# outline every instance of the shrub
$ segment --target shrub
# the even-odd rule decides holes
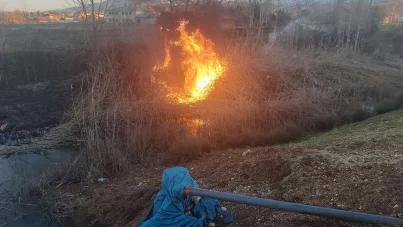
[[[339,117],[333,114],[322,114],[324,115],[320,115],[313,118],[313,130],[321,132],[324,132],[332,129],[337,125],[340,120]]]

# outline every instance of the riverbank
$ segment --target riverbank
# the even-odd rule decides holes
[[[23,227],[34,226],[42,227],[51,226],[62,226],[61,223],[53,222],[47,218],[46,208],[42,203],[42,193],[38,191],[58,174],[63,174],[69,166],[72,161],[76,148],[71,148],[74,144],[74,137],[69,132],[69,125],[63,121],[71,107],[72,101],[71,84],[77,80],[73,78],[65,80],[42,82],[8,87],[0,90],[0,193],[0,226],[19,226]]]
[[[403,217],[403,195],[399,192],[403,185],[403,141],[403,109],[371,118],[362,122],[347,125],[323,134],[309,137],[297,142],[281,146],[276,146],[218,151],[184,164],[203,188],[220,191],[243,194],[280,200],[348,210]],[[152,204],[152,197],[159,191],[162,171],[170,166],[153,163],[145,163],[140,165],[136,165],[126,174],[91,185],[71,186],[64,186],[62,190],[65,200],[74,202],[78,207],[77,214],[72,218],[75,226],[138,226]],[[328,219],[230,203],[224,203],[235,216],[236,220],[232,226],[367,226],[360,224],[354,224]]]
[[[73,156],[73,150],[63,149],[46,149],[46,153],[34,153],[30,152],[25,154],[11,155],[6,158],[0,156],[0,226],[8,226],[29,227],[33,226],[40,227],[55,227],[64,226],[60,223],[51,221],[47,219],[46,208],[42,202],[43,199],[37,189],[36,185],[45,184],[49,175],[64,171],[68,168]]]

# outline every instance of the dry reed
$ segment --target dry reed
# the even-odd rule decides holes
[[[197,156],[204,148],[206,138],[212,146],[220,147],[259,146],[291,141],[298,138],[306,132],[317,130],[327,130],[340,124],[366,118],[374,114],[374,105],[384,99],[394,97],[397,90],[403,86],[400,69],[374,60],[369,56],[360,55],[347,48],[334,51],[313,48],[300,50],[288,49],[276,46],[265,46],[261,41],[251,40],[229,42],[227,48],[221,48],[228,63],[228,69],[207,100],[190,106],[172,105],[165,100],[159,88],[151,82],[152,61],[147,53],[147,49],[141,46],[135,46],[128,55],[116,46],[100,47],[95,55],[91,72],[84,75],[85,81],[81,95],[74,106],[72,120],[83,143],[85,170],[97,176],[127,170],[132,163],[157,158],[156,153],[168,151],[172,153],[182,153],[186,160]],[[203,122],[195,127],[189,127],[189,121]],[[393,65],[403,65],[399,60],[394,60]],[[188,148],[190,155],[185,155]]]

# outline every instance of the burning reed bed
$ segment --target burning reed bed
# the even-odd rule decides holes
[[[403,87],[402,76],[403,63],[396,59],[385,63],[347,49],[332,51],[321,49],[309,49],[299,50],[274,46],[268,46],[255,40],[238,42],[234,41],[217,49],[226,63],[222,77],[216,81],[210,93],[204,100],[190,103],[172,103],[159,84],[153,82],[153,61],[148,47],[140,44],[122,47],[110,45],[98,49],[93,57],[91,70],[83,75],[84,81],[80,94],[76,99],[72,114],[73,130],[78,134],[83,146],[82,165],[86,173],[105,176],[120,171],[126,171],[134,162],[167,160],[179,162],[198,157],[214,148],[220,149],[236,147],[269,145],[294,140],[309,132],[328,130],[338,125],[364,119],[379,112],[395,109],[402,105],[401,97],[396,94]],[[170,70],[160,72],[170,75]]]

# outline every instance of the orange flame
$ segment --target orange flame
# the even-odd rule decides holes
[[[156,64],[158,65],[154,66],[154,71],[161,70],[168,68],[170,66],[171,60],[170,48],[171,48],[169,44],[167,43],[166,43],[164,48],[165,52],[165,59],[163,64],[162,65]]]
[[[225,71],[225,62],[218,56],[214,50],[214,43],[208,39],[197,29],[196,32],[189,34],[186,30],[186,25],[189,23],[185,21],[181,21],[178,30],[180,34],[180,40],[175,42],[170,42],[170,45],[180,46],[182,53],[182,57],[181,66],[185,75],[184,87],[180,89],[170,88],[166,84],[162,83],[167,88],[168,92],[167,96],[174,99],[179,103],[185,103],[189,104],[204,100],[205,100],[213,89],[215,84],[222,76]],[[169,45],[166,45],[165,50],[166,54],[163,66],[158,65],[153,69],[160,70],[169,67],[170,65],[171,58]]]

